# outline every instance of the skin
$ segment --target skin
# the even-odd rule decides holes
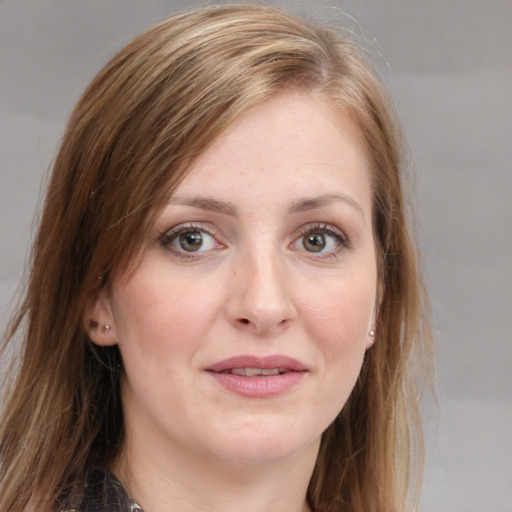
[[[314,94],[287,92],[267,101],[245,114],[198,160],[160,213],[147,236],[145,252],[136,268],[118,277],[93,305],[90,316],[101,325],[111,325],[109,330],[99,328],[90,333],[94,342],[103,345],[119,344],[125,372],[121,383],[127,436],[120,458],[112,469],[147,512],[168,510],[249,511],[306,511],[305,495],[317,455],[321,435],[343,407],[357,379],[365,352],[373,344],[369,334],[374,322],[378,283],[372,227],[372,196],[364,145],[355,123]],[[280,354],[298,359],[308,370],[296,385],[274,397],[247,399],[222,387],[205,368],[219,361],[243,354],[262,356]],[[184,237],[200,234],[203,243],[196,252],[182,246],[177,229]],[[307,238],[326,245],[315,253]]]

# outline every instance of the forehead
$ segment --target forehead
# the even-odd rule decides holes
[[[288,92],[264,101],[240,117],[194,164],[187,175],[174,192],[175,195],[209,195],[226,197],[229,201],[235,201],[250,192],[252,197],[260,195],[262,199],[277,195],[284,199],[299,195],[323,195],[338,192],[352,195],[366,207],[370,208],[371,196],[369,170],[364,141],[357,124],[348,116],[318,96],[308,93]]]

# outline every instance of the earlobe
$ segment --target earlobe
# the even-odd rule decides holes
[[[84,316],[84,326],[87,334],[92,342],[101,346],[111,346],[117,344],[117,337],[113,313],[109,297],[106,290],[102,290],[96,298],[91,300]]]
[[[375,335],[376,337],[375,327],[373,327],[369,330],[368,335],[368,339],[366,345],[366,350],[370,349],[373,345],[375,342]]]
[[[383,297],[383,287],[381,282],[379,279],[377,286],[376,298],[374,307],[372,323],[367,336],[366,350],[370,349],[374,344],[376,339],[376,335],[377,327],[376,329],[377,320],[379,316],[380,309]]]

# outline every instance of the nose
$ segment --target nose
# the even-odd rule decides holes
[[[295,320],[297,314],[290,291],[292,283],[277,255],[266,254],[249,257],[241,257],[238,263],[234,266],[229,287],[230,291],[226,306],[226,310],[230,323],[236,327],[258,335],[272,335],[284,330]]]

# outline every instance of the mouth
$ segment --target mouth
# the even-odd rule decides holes
[[[242,355],[229,358],[218,362],[206,368],[206,370],[216,373],[229,374],[252,377],[278,375],[290,372],[307,372],[308,368],[304,363],[288,356],[282,355],[274,355],[261,357],[249,355]]]
[[[231,392],[247,398],[269,398],[284,393],[298,385],[309,371],[306,365],[295,359],[281,355],[264,357],[246,356],[238,356],[221,361],[205,369],[214,379],[221,386]]]
[[[230,374],[234,375],[250,377],[269,376],[273,376],[283,374],[291,371],[284,368],[273,368],[269,369],[265,368],[254,368],[248,367],[246,368],[234,368],[220,372],[220,373],[225,374]]]

